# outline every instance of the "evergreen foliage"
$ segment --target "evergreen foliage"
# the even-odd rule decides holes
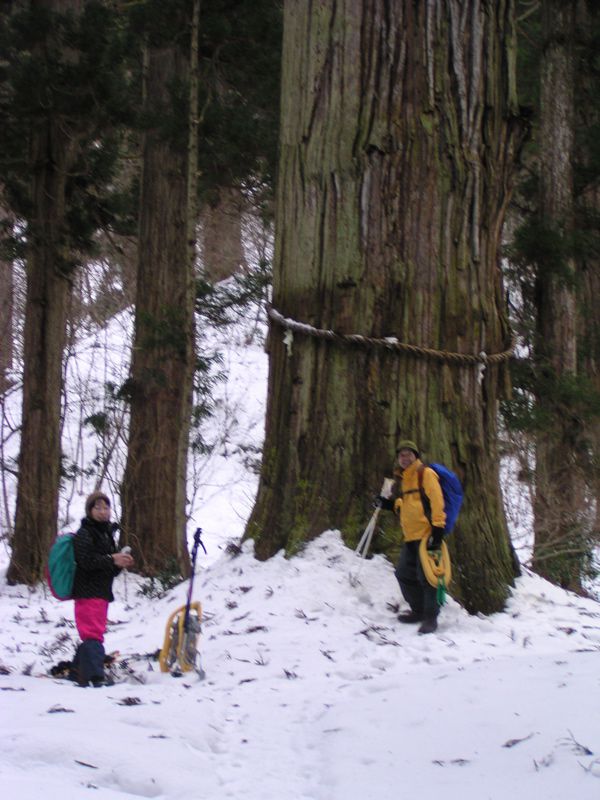
[[[600,176],[599,121],[600,91],[598,51],[600,20],[597,2],[567,4],[574,14],[573,39],[544,42],[542,19],[549,3],[518,2],[519,15],[519,64],[518,83],[521,107],[527,111],[532,133],[523,153],[523,161],[513,204],[514,233],[506,252],[511,316],[522,342],[520,358],[512,363],[513,395],[500,406],[508,431],[524,433],[535,442],[556,442],[569,475],[577,474],[578,498],[571,497],[571,522],[557,511],[562,498],[552,499],[547,486],[543,494],[543,514],[536,521],[536,543],[535,562],[543,574],[569,588],[581,587],[580,579],[590,574],[594,546],[593,519],[579,504],[598,501],[597,448],[600,442],[594,432],[600,424],[600,383],[588,368],[598,359],[600,336],[595,320],[597,315],[589,294],[598,270],[600,250],[599,210],[595,197]],[[572,47],[574,70],[574,147],[568,156],[573,177],[568,220],[554,214],[544,219],[540,176],[554,167],[542,162],[540,87],[544,47]],[[578,317],[575,328],[577,358],[575,368],[561,364],[553,337],[547,335],[550,296],[562,290],[575,295]],[[560,542],[554,533],[544,543],[545,532],[538,542],[538,525],[543,532],[556,528],[561,531]],[[557,466],[548,464],[546,468],[552,475]],[[542,459],[538,452],[538,471]],[[536,469],[526,471],[533,477]]]
[[[272,281],[272,275],[269,262],[261,261],[257,268],[246,273],[234,275],[231,280],[215,285],[201,277],[196,280],[196,313],[214,325],[222,325],[229,324],[234,316],[244,315],[251,303],[261,304],[266,298],[267,293]]]
[[[544,432],[551,433],[555,425],[554,415],[547,406],[535,402],[535,397],[540,396],[553,397],[554,408],[559,408],[565,417],[572,417],[578,431],[583,424],[596,420],[600,417],[600,395],[587,375],[576,375],[570,374],[559,376],[547,365],[543,367],[536,366],[530,359],[519,359],[514,362],[512,368],[513,384],[513,395],[511,399],[503,401],[501,408],[505,422],[510,430],[533,435]],[[572,443],[574,448],[581,444],[575,438]]]
[[[201,205],[216,201],[219,189],[230,186],[243,187],[271,196],[274,178],[279,110],[279,86],[282,25],[282,4],[271,0],[204,0],[201,5],[199,66],[200,76],[198,118],[199,122],[199,199]],[[158,47],[188,35],[176,23],[189,0],[175,0],[167,4],[160,0],[148,0],[132,5],[129,11],[129,34],[132,51],[141,63],[140,50],[146,42]],[[186,85],[172,84],[169,103],[156,107],[151,116],[139,116],[140,129],[159,126],[164,136],[185,147],[188,93]]]
[[[171,558],[167,562],[162,570],[155,576],[150,576],[143,581],[138,590],[138,595],[152,599],[161,599],[167,595],[169,591],[184,581],[177,559]]]
[[[216,187],[241,185],[252,190],[271,194],[274,182],[279,116],[279,94],[282,24],[282,3],[271,0],[210,0],[202,4],[200,47],[200,136],[199,157],[201,202],[212,203]]]
[[[586,191],[600,180],[600,114],[600,65],[597,46],[600,41],[600,18],[596,12],[594,29],[576,42],[576,77],[578,123],[575,128],[577,140],[574,165],[575,223],[572,231],[567,232],[563,226],[550,225],[541,218],[539,212],[539,156],[538,147],[540,55],[543,44],[541,33],[541,5],[522,1],[517,4],[519,12],[519,30],[518,83],[521,107],[531,116],[532,134],[523,152],[522,168],[513,203],[513,216],[519,221],[506,252],[508,259],[506,274],[518,297],[510,306],[513,320],[530,354],[513,365],[512,376],[517,395],[523,391],[545,396],[555,390],[558,402],[563,403],[565,399],[561,381],[547,380],[548,371],[536,369],[527,361],[534,356],[534,319],[539,310],[537,283],[540,278],[551,275],[564,285],[575,289],[580,286],[581,275],[572,271],[567,264],[571,258],[581,263],[600,254],[600,240],[599,213],[580,202]],[[518,429],[537,428],[535,421],[529,426],[521,413],[513,414],[513,401],[503,403],[506,422],[511,426],[519,419]],[[582,381],[576,381],[582,393],[589,393],[591,387]],[[534,418],[536,414],[533,403],[526,403]],[[514,402],[523,409],[518,395]]]
[[[74,255],[69,270],[95,250],[94,233],[102,228],[130,234],[135,230],[136,215],[133,200],[137,195],[137,175],[127,168],[128,184],[123,186],[124,161],[135,153],[135,138],[146,128],[159,126],[165,137],[185,148],[188,87],[180,82],[172,84],[168,102],[157,104],[151,118],[141,112],[142,49],[146,41],[159,44],[188,37],[189,32],[181,28],[177,5],[184,9],[189,0],[149,0],[120,7],[98,0],[89,0],[79,16],[26,6],[0,16],[0,178],[4,205],[27,224],[31,216],[31,167],[29,159],[31,133],[51,115],[62,118],[65,131],[74,131],[79,138],[80,154],[68,184],[67,248]],[[280,45],[282,21],[281,3],[264,0],[206,0],[201,7],[199,133],[199,188],[201,204],[215,201],[220,187],[240,186],[257,195],[257,204],[271,198],[274,175],[279,108]],[[26,233],[3,244],[5,254],[22,256]]]
[[[59,121],[65,136],[77,139],[77,159],[67,178],[64,252],[69,254],[62,268],[69,272],[94,250],[94,234],[99,228],[111,225],[117,217],[132,209],[117,181],[124,125],[131,120],[130,84],[125,71],[126,42],[120,18],[106,3],[92,0],[84,4],[82,14],[61,13],[31,5],[0,18],[0,48],[3,55],[0,73],[0,114],[4,122],[0,129],[0,179],[3,185],[4,202],[27,227],[20,238],[11,242],[14,254],[22,254],[32,220],[31,171],[36,165],[30,163],[31,136],[51,118]]]

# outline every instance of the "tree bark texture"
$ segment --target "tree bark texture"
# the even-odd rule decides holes
[[[201,213],[201,228],[202,260],[206,277],[213,283],[226,279],[239,272],[246,272],[248,268],[242,242],[242,216],[244,208],[244,198],[238,189],[226,188],[219,191],[218,202],[204,207]]]
[[[405,343],[470,354],[502,352],[509,341],[497,251],[518,137],[514,75],[513,2],[342,2],[285,4],[280,152],[274,275],[274,306],[284,315],[318,328],[377,337],[394,337]],[[371,500],[392,465],[398,438],[416,439],[426,458],[443,461],[458,471],[467,495],[452,548],[456,578],[454,592],[470,611],[492,612],[503,607],[515,570],[499,491],[496,410],[501,375],[497,367],[456,366],[370,348],[351,348],[296,335],[290,347],[283,345],[281,328],[270,330],[270,373],[264,461],[257,500],[245,534],[255,539],[257,556],[264,559],[283,547],[290,552],[328,527],[340,528],[348,544],[354,544],[371,513]]]
[[[583,81],[580,73],[578,80],[579,93],[575,105],[576,118],[575,127],[581,134],[575,143],[576,162],[584,167],[589,176],[577,199],[579,215],[588,231],[592,228],[597,238],[599,234],[597,222],[600,217],[600,187],[597,176],[597,170],[592,169],[593,157],[589,133],[600,126],[600,110],[597,102],[592,102],[597,98],[600,85],[598,76],[584,68]],[[580,303],[578,307],[578,351],[581,355],[580,365],[581,371],[588,379],[592,391],[600,398],[600,318],[597,311],[600,294],[600,259],[597,247],[589,250],[577,265],[578,281],[581,287]],[[597,413],[589,416],[585,421],[585,452],[588,457],[585,472],[588,495],[586,504],[590,534],[590,552],[600,544],[600,419]],[[595,39],[594,35],[600,24],[600,10],[594,0],[588,0],[579,4],[577,10],[577,27],[578,37],[584,44],[585,52],[593,56]]]
[[[600,295],[600,260],[596,254],[585,259],[581,271],[581,301],[579,313],[579,341],[582,354],[582,369],[589,380],[592,391],[600,397],[600,320],[597,313],[598,299]],[[600,541],[600,421],[597,415],[592,415],[585,424],[586,447],[590,457],[586,467],[585,484],[590,502],[584,502],[589,525],[592,531],[592,539],[597,545]],[[600,213],[600,188],[591,187],[582,200],[591,215],[597,218]]]
[[[134,345],[130,383],[130,427],[127,462],[122,487],[122,526],[124,538],[132,546],[142,572],[151,576],[170,568],[178,568],[186,576],[190,567],[186,536],[186,468],[195,360],[194,337],[194,267],[196,211],[194,206],[196,169],[193,152],[196,146],[195,123],[196,105],[192,102],[188,130],[194,129],[193,146],[188,134],[188,145],[169,136],[161,125],[166,115],[171,114],[171,89],[177,82],[190,84],[190,50],[175,43],[161,48],[150,47],[147,54],[145,99],[146,111],[157,123],[144,135],[140,209],[139,253]],[[176,123],[185,130],[186,120]]]
[[[14,287],[12,262],[0,257],[0,284],[2,288],[0,292],[0,394],[4,394],[11,385],[8,375],[12,368],[13,361],[14,345],[13,315],[14,301],[13,295]],[[5,215],[0,208],[0,220],[4,221]]]
[[[69,274],[71,263],[65,228],[66,201],[65,192],[69,173],[78,151],[77,133],[68,121],[53,114],[50,106],[46,117],[35,121],[31,136],[32,211],[28,233],[26,310],[25,314],[22,422],[15,523],[11,559],[7,574],[7,582],[34,584],[43,579],[49,545],[56,534],[61,453],[60,438],[62,363],[68,302],[71,284]],[[81,11],[81,0],[38,0],[37,5],[55,11]]]
[[[582,475],[577,463],[577,441],[581,433],[579,420],[561,398],[559,392],[546,392],[537,399],[539,409],[550,423],[536,437],[535,541],[533,565],[539,573],[573,591],[580,588],[581,540],[582,528],[581,507],[584,498]],[[540,80],[540,213],[543,226],[568,238],[573,230],[574,90],[574,43],[575,3],[556,0],[543,0],[542,9],[544,42]],[[577,373],[576,299],[574,259],[569,256],[559,272],[540,264],[536,281],[537,324],[535,354],[538,369],[552,381],[560,381]]]

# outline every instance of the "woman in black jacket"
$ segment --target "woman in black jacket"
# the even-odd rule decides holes
[[[105,653],[103,644],[108,614],[108,604],[113,601],[112,584],[114,578],[122,569],[131,567],[134,562],[131,554],[117,551],[113,536],[116,526],[110,522],[111,508],[109,499],[103,492],[94,492],[87,498],[85,506],[86,514],[74,539],[74,550],[76,565],[73,589],[75,604],[75,619],[77,630],[82,641],[77,650],[73,664],[74,675],[80,686],[88,686],[90,682],[96,687],[107,685],[108,681],[104,672],[104,659]]]

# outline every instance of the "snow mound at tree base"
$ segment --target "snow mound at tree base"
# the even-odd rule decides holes
[[[223,556],[196,575],[194,597],[202,602],[204,617],[200,648],[206,680],[188,674],[178,679],[160,673],[151,659],[139,661],[146,683],[81,690],[65,683],[26,676],[23,670],[40,675],[57,659],[59,642],[72,647],[71,605],[22,587],[8,587],[0,600],[0,660],[11,672],[0,676],[1,732],[6,745],[0,758],[0,771],[22,800],[33,800],[45,786],[56,787],[62,797],[81,797],[91,787],[97,800],[119,796],[182,798],[201,796],[255,800],[390,800],[399,793],[477,800],[483,797],[529,800],[534,792],[556,800],[571,796],[592,800],[600,791],[599,728],[590,700],[598,696],[598,653],[600,649],[600,604],[566,593],[529,573],[518,580],[505,612],[488,617],[470,616],[450,598],[435,635],[419,636],[415,627],[398,623],[394,606],[403,608],[391,564],[381,556],[362,562],[344,545],[338,531],[327,531],[291,560],[280,553],[265,563],[254,559],[252,542],[245,542],[238,557]],[[141,579],[123,574],[116,583],[117,601],[111,605],[107,649],[117,649],[124,657],[149,654],[161,646],[168,615],[186,600],[187,582],[158,599],[138,595]]]

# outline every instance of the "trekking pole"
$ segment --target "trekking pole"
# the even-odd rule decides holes
[[[204,670],[199,667],[197,663],[198,654],[197,647],[197,641],[201,628],[201,615],[202,611],[200,602],[192,602],[194,580],[198,547],[201,546],[206,554],[206,549],[201,539],[202,528],[197,528],[194,537],[194,543],[191,556],[191,572],[186,603],[170,615],[167,623],[164,642],[159,657],[161,672],[170,672],[172,676],[179,677],[184,673],[195,669],[200,678],[204,678]]]
[[[380,500],[377,500],[375,510],[355,550],[355,554],[363,558],[367,556],[375,529],[378,517],[382,507]],[[391,495],[394,483],[393,479],[385,478],[384,479],[380,493],[381,497],[388,499]]]
[[[381,505],[378,503],[371,517],[359,542],[355,550],[355,554],[361,558],[366,558],[369,550],[379,514],[381,510]]]
[[[368,553],[376,526],[377,520],[382,506],[378,503],[355,550],[355,555],[361,558],[361,562],[359,566],[355,571],[350,573],[349,578],[350,585],[354,587],[358,586],[360,582],[359,578],[364,561]]]
[[[189,616],[192,599],[194,576],[195,578],[195,569],[197,553],[199,545],[201,545],[206,555],[206,549],[201,539],[202,529],[198,527],[194,534],[194,544],[192,549],[191,562],[191,573],[186,604],[183,628],[184,632],[187,633],[189,628]]]
[[[124,588],[125,602],[128,603],[128,584],[127,580],[128,574],[128,570],[123,568],[124,576]],[[120,553],[131,554],[132,548],[128,545],[127,545],[120,549]]]
[[[382,508],[381,501],[377,500],[375,509],[355,550],[355,554],[364,560],[368,554],[376,527],[379,514]],[[394,479],[385,478],[380,493],[381,497],[389,498],[393,490]],[[350,574],[350,582],[352,586],[356,586],[359,582],[359,577],[362,567],[362,560],[360,565],[356,572]]]

